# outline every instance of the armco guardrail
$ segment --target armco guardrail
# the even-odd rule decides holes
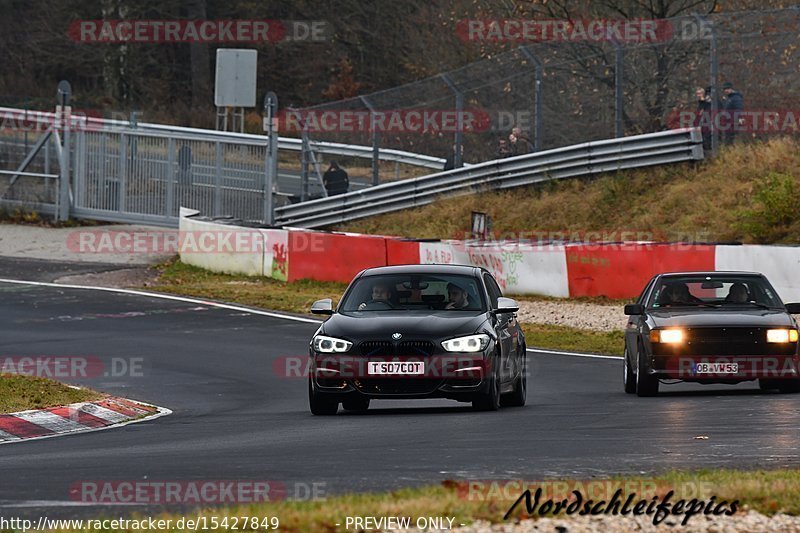
[[[141,122],[136,124],[135,129],[163,133],[173,133],[211,138],[228,142],[238,141],[244,144],[265,144],[267,137],[263,135],[246,134]],[[421,154],[391,149],[379,149],[379,157],[381,161],[393,162],[434,169],[442,169],[446,159]],[[311,140],[310,145],[313,150],[327,154],[372,159],[374,149],[370,146],[353,145]],[[129,121],[105,119],[94,117],[81,117],[73,116],[73,127],[85,127],[94,126],[105,129],[123,128],[127,129],[133,127]],[[0,114],[12,117],[29,116],[31,121],[52,121],[56,115],[51,112],[0,107]],[[302,152],[302,142],[301,138],[279,137],[278,149]]]
[[[443,196],[468,194],[483,189],[503,189],[563,178],[654,165],[704,159],[701,133],[696,127],[654,133],[586,143],[510,158],[491,161],[464,168],[376,186],[364,190],[283,207],[276,209],[276,223],[289,226],[315,228],[428,204]]]

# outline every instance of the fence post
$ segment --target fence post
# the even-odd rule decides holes
[[[274,119],[277,117],[278,103],[277,95],[270,90],[265,96],[263,106],[264,111],[267,121],[268,147],[265,159],[265,170],[266,176],[264,196],[264,223],[270,226],[274,224],[273,187],[277,177],[277,152],[278,144],[276,136]]]
[[[457,116],[458,117],[454,143],[454,168],[461,168],[463,165],[462,156],[463,134],[463,94],[446,74],[439,75],[455,95],[455,104]]]
[[[214,216],[221,216],[221,191],[222,173],[223,153],[221,141],[216,141],[215,146],[215,176],[214,189],[213,210]]]
[[[623,87],[624,51],[622,46],[616,39],[612,39],[612,43],[615,49],[615,138],[623,137],[624,133],[622,116],[623,114]]]
[[[377,119],[376,112],[374,108],[364,95],[358,97],[370,112],[371,121],[370,122],[370,126],[372,130],[372,185],[378,185],[380,181],[379,172],[380,152],[379,154],[380,140],[377,125]]]
[[[535,151],[541,151],[541,133],[542,119],[541,115],[542,103],[542,80],[543,68],[541,62],[527,47],[523,46],[519,48],[523,54],[534,64],[535,70],[534,99],[534,112],[535,118],[533,135],[534,137],[533,143]]]
[[[65,221],[69,219],[70,209],[70,143],[71,109],[69,102],[71,95],[71,86],[66,80],[62,80],[58,85],[57,91],[58,95],[58,102],[56,114],[62,118],[64,127],[63,144],[61,152],[59,188],[57,218],[58,221]]]
[[[173,206],[175,202],[175,181],[176,175],[175,168],[175,141],[174,137],[170,136],[168,141],[167,156],[168,160],[167,165],[167,171],[165,176],[165,180],[167,188],[167,202],[165,215],[170,218],[174,216],[175,211]]]

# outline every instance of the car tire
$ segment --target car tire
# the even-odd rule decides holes
[[[342,406],[344,410],[351,411],[367,411],[369,407],[370,403],[370,399],[363,397],[356,397],[354,398],[349,398],[342,401]]]
[[[497,411],[500,406],[500,388],[497,357],[492,362],[492,376],[487,385],[486,390],[473,399],[472,403],[473,409],[480,411]]]
[[[500,401],[501,406],[506,407],[521,407],[525,405],[527,393],[527,352],[524,345],[522,348],[522,368],[519,376],[515,381],[513,392],[501,396]]]
[[[322,393],[315,391],[310,379],[309,380],[308,388],[309,398],[309,403],[310,409],[313,415],[322,416],[327,416],[334,415],[338,412],[339,401],[334,397],[328,394]]]
[[[800,392],[800,380],[796,379],[789,379],[785,380],[781,380],[778,384],[778,389],[780,393],[788,394],[792,394]]]
[[[644,350],[640,344],[637,356],[636,390],[637,397],[650,397],[658,395],[659,385],[659,379],[647,373],[645,358],[643,354]]]
[[[636,375],[633,371],[630,364],[627,347],[625,349],[623,359],[623,363],[624,367],[623,372],[623,379],[624,389],[626,393],[631,394],[636,393]]]

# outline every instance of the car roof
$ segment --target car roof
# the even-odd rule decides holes
[[[363,276],[401,274],[446,274],[475,276],[476,273],[485,269],[471,265],[441,264],[407,264],[369,268],[361,272]]]
[[[751,276],[764,277],[762,273],[747,271],[686,271],[682,272],[668,272],[659,274],[659,276],[666,277],[693,276]]]

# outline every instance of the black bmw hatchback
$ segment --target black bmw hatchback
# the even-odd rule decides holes
[[[450,265],[403,265],[368,269],[358,274],[350,284],[335,311],[330,299],[314,302],[312,313],[331,315],[314,334],[310,344],[311,361],[308,388],[311,413],[318,415],[331,415],[337,413],[340,402],[345,410],[367,410],[372,399],[413,398],[447,398],[470,403],[478,410],[495,410],[502,406],[523,406],[526,400],[526,348],[524,336],[516,319],[517,303],[509,298],[504,298],[496,281],[488,271],[472,266]]]

